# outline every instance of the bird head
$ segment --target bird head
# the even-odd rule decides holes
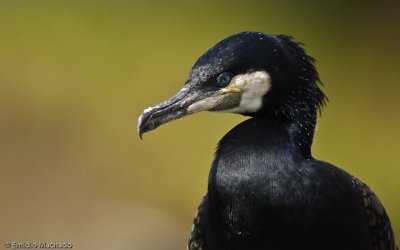
[[[297,110],[301,109],[300,103],[316,111],[326,98],[318,86],[318,74],[315,68],[313,58],[307,55],[298,42],[294,42],[290,36],[280,35],[272,35],[256,32],[242,32],[224,39],[204,53],[196,62],[190,71],[187,79],[182,89],[169,99],[155,106],[145,109],[138,121],[138,132],[141,138],[143,133],[150,131],[167,122],[202,111],[229,112],[252,116],[260,115],[268,113],[284,116],[288,119],[293,119]]]

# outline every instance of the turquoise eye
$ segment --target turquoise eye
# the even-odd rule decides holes
[[[224,87],[225,87],[229,84],[233,76],[232,74],[228,72],[223,72],[225,73],[222,73],[218,76],[217,81],[217,86],[221,88]]]

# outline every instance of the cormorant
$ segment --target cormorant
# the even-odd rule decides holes
[[[198,209],[188,243],[188,250],[291,250],[295,249],[322,250],[396,250],[394,235],[389,219],[380,201],[367,185],[343,170],[328,163],[314,159],[311,154],[311,146],[316,125],[317,113],[327,99],[320,88],[314,59],[306,54],[300,43],[295,42],[292,37],[284,35],[271,35],[255,32],[242,32],[222,40],[200,57],[191,69],[185,85],[176,95],[161,104],[145,109],[138,122],[138,132],[141,138],[143,133],[152,130],[165,123],[201,111],[230,112],[251,117],[228,132],[219,142],[209,176],[208,191]]]

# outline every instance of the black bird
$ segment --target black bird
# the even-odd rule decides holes
[[[209,176],[208,191],[198,209],[188,243],[188,249],[217,250],[256,250],[260,249],[275,250],[291,250],[295,249],[318,250],[396,250],[394,236],[389,219],[380,201],[367,185],[348,173],[328,163],[314,159],[311,154],[311,149],[318,111],[327,99],[319,86],[319,78],[314,63],[314,59],[306,54],[300,43],[294,42],[292,37],[284,35],[271,35],[253,32],[242,32],[222,40],[200,57],[191,70],[183,88],[169,100],[145,110],[138,120],[138,130],[139,136],[167,122],[201,111],[232,112],[252,117],[238,125],[225,135],[219,143]]]

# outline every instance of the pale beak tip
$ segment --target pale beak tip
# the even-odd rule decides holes
[[[144,113],[142,114],[141,114],[138,120],[137,127],[137,132],[139,136],[140,139],[143,140],[143,132],[144,134],[143,127],[143,117]]]

